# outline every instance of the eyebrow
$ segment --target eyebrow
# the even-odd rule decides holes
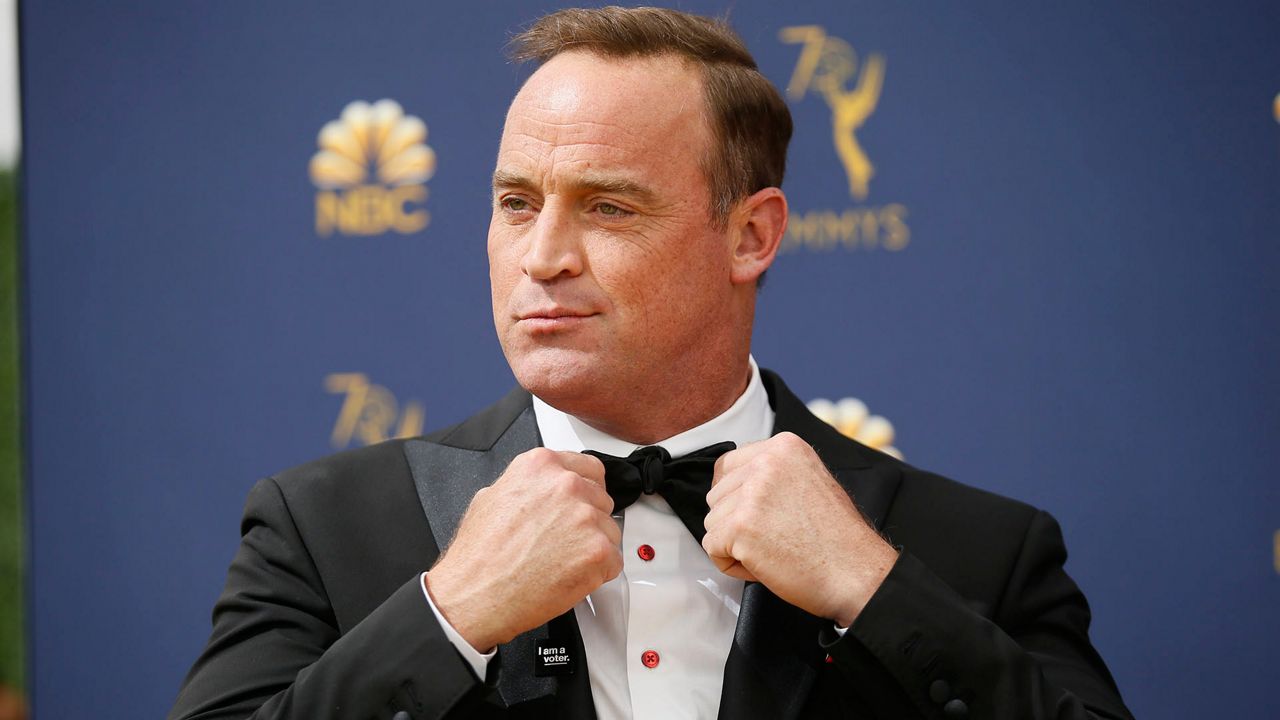
[[[656,192],[630,179],[613,175],[594,173],[587,173],[573,179],[567,183],[570,189],[580,192],[600,192],[630,196],[643,201],[651,201],[656,199]],[[494,190],[513,189],[536,190],[536,183],[529,177],[519,172],[496,170],[492,178],[492,186]]]

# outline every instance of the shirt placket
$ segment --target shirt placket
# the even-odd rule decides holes
[[[662,512],[651,499],[643,498],[628,510],[623,536],[624,563],[629,593],[626,665],[634,718],[668,718],[689,717],[689,707],[681,707],[679,685],[683,682],[680,634],[692,630],[682,627],[682,602],[688,591],[681,586],[677,533],[688,533],[682,523],[668,510]]]

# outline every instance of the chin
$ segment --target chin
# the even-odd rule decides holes
[[[507,354],[508,362],[517,381],[523,388],[550,404],[566,412],[573,412],[572,408],[590,403],[602,393],[607,394],[610,385],[603,365],[596,354],[556,348],[543,348],[533,351]]]

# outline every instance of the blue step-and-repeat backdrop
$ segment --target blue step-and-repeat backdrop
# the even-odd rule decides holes
[[[1137,716],[1155,718],[1276,718],[1280,623],[1280,297],[1280,7],[1273,2],[1016,3],[687,1],[682,8],[730,16],[790,105],[797,125],[786,188],[795,214],[762,298],[754,355],[847,432],[901,453],[909,462],[1050,509],[1062,522],[1072,554],[1068,566],[1093,602],[1093,636]],[[485,251],[490,177],[505,106],[528,71],[503,60],[510,32],[553,6],[547,3],[100,2],[49,0],[21,6],[25,197],[25,277],[33,696],[36,718],[162,717],[207,634],[209,613],[236,545],[243,498],[256,478],[324,453],[453,423],[496,398],[513,383],[491,331]]]

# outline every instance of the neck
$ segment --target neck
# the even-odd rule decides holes
[[[605,381],[607,386],[574,387],[572,394],[552,392],[538,395],[549,404],[613,438],[640,445],[651,445],[708,422],[728,410],[747,388],[751,375],[749,357],[754,315],[754,286],[741,288],[740,302],[732,302],[730,314],[706,325],[702,334],[677,357],[652,358],[652,363],[633,368],[626,376]]]
[[[594,413],[595,408],[561,408],[597,430],[624,441],[641,445],[651,445],[703,424],[722,414],[732,406],[746,389],[752,375],[746,351],[733,362],[723,362],[709,372],[689,372],[655,385],[622,390],[611,396],[610,406]]]

